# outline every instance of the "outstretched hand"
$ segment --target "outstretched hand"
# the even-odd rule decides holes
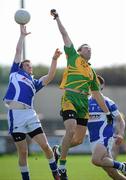
[[[21,25],[20,24],[20,29],[21,35],[26,36],[30,34],[31,34],[31,32],[27,32],[26,27],[27,26]]]
[[[62,53],[58,48],[55,50],[55,52],[53,56],[53,60],[57,60],[60,56]]]
[[[54,17],[54,21],[58,16],[59,18],[59,16],[55,9],[52,9],[50,12],[50,14]]]

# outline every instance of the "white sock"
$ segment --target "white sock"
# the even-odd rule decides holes
[[[51,163],[55,162],[55,157],[53,156],[52,158],[48,159],[49,163]]]
[[[60,170],[65,169],[66,169],[65,165],[59,165],[59,169],[62,169]]]
[[[20,166],[20,171],[23,172],[29,172],[29,168],[26,166]]]

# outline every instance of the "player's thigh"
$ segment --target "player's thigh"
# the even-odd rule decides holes
[[[39,144],[41,148],[45,148],[45,146],[49,146],[47,138],[45,134],[46,133],[42,133],[35,135],[32,139],[38,144]]]
[[[73,118],[69,119],[68,119],[64,121],[64,125],[66,130],[68,133],[72,131],[74,133],[75,133],[76,127],[77,126],[76,119],[71,119]]]
[[[28,151],[28,147],[26,139],[23,140],[15,142],[16,147],[19,154],[19,155],[23,154],[21,155],[27,155]]]
[[[75,131],[73,138],[73,140],[78,141],[80,141],[80,144],[82,142],[84,137],[85,137],[87,127],[82,125],[77,125]]]
[[[11,135],[13,139],[13,140],[15,143],[16,147],[18,151],[19,152],[24,153],[28,150],[27,149],[26,134],[22,132],[15,132],[11,133]]]
[[[107,150],[105,146],[99,143],[100,144],[97,143],[94,148],[92,154],[92,160],[97,161],[101,161],[104,157],[108,156],[108,154]]]

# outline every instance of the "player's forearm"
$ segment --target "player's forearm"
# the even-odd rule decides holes
[[[49,84],[54,78],[56,70],[57,64],[57,59],[54,59],[53,57],[52,61],[48,74],[46,76],[42,77],[42,80],[44,84],[45,85]]]
[[[120,115],[116,117],[116,131],[118,135],[124,136],[125,128],[125,122],[121,115],[120,113]]]
[[[48,73],[49,83],[52,79],[53,81],[53,79],[55,75],[57,64],[57,59],[53,58],[52,61],[51,66]]]
[[[109,110],[106,104],[105,103],[104,98],[100,92],[98,91],[92,91],[93,98],[96,99],[96,100],[98,104],[105,113],[109,113]]]
[[[68,34],[66,30],[62,24],[58,16],[56,19],[58,27],[63,39],[65,46],[70,47],[72,43],[72,41],[70,39]]]
[[[64,36],[68,35],[66,30],[60,20],[58,16],[56,19],[56,20],[59,30],[62,35],[63,36]]]
[[[21,35],[20,35],[16,48],[16,54],[15,52],[14,62],[19,63],[21,62],[21,55],[23,47],[23,44],[25,36]]]

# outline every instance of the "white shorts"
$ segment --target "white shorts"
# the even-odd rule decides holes
[[[90,142],[90,144],[92,153],[93,153],[97,144],[101,144],[106,147],[106,148],[110,155],[111,157],[111,152],[114,141],[114,138],[112,137],[110,137],[107,142],[107,144],[105,144],[104,140],[100,139],[96,140],[98,141]]]
[[[9,133],[11,134],[17,132],[23,133],[27,133],[31,132],[40,127],[42,127],[41,124],[41,123],[34,109],[21,109],[23,110],[16,109],[12,109],[14,110],[9,110],[8,113],[8,117]]]

